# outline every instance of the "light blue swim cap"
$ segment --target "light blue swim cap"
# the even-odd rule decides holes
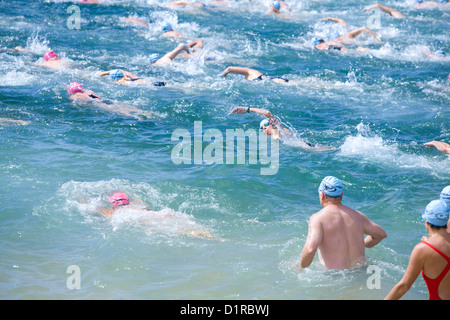
[[[426,206],[424,214],[422,215],[422,219],[432,225],[437,226],[446,226],[448,222],[450,208],[445,201],[441,200],[433,200]]]
[[[315,46],[324,41],[322,38],[318,37],[314,37],[312,40],[312,44]]]
[[[446,53],[442,50],[438,50],[434,52],[435,55],[441,57],[446,57]]]
[[[164,33],[170,31],[174,30],[173,29],[171,25],[172,24],[166,23],[162,28],[162,30]]]
[[[440,0],[439,2],[440,4],[444,4],[450,1],[450,0]]]
[[[416,0],[417,3],[421,3],[425,0]]]
[[[116,70],[112,70],[109,74],[109,79],[113,80],[114,81],[120,80],[120,79],[124,77],[124,75],[122,71],[118,69],[114,69]]]
[[[446,186],[441,192],[440,196],[440,200],[442,200],[447,203],[448,206],[450,206],[450,185],[448,186]]]
[[[333,176],[326,176],[322,181],[320,185],[318,190],[322,192],[331,197],[338,197],[342,195],[343,191],[343,186],[341,181],[337,178]]]
[[[277,10],[281,10],[280,9],[281,6],[279,1],[274,1],[271,6],[277,9]]]
[[[151,55],[149,59],[150,63],[154,63],[155,62],[161,58],[161,55],[156,53],[155,53]]]

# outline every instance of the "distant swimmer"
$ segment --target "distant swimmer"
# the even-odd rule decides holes
[[[317,145],[306,142],[301,139],[295,137],[293,133],[289,130],[274,116],[267,110],[258,108],[246,107],[235,107],[231,113],[239,114],[246,113],[255,113],[262,116],[267,117],[260,122],[260,128],[264,134],[269,136],[274,139],[280,139],[285,138],[294,140],[296,141],[289,141],[296,146],[305,149],[313,151],[326,151],[334,149],[327,146]]]
[[[426,146],[429,148],[435,148],[442,153],[450,155],[450,145],[444,142],[436,141],[432,141],[424,144]]]
[[[193,0],[189,1],[177,1],[171,2],[166,6],[171,7],[185,7],[189,6],[198,7],[204,7],[205,5],[201,2],[198,0]]]
[[[226,76],[230,73],[234,73],[239,74],[245,76],[245,79],[250,81],[257,80],[255,81],[267,79],[267,77],[257,70],[249,68],[243,67],[233,66],[229,66],[231,67],[228,67],[223,71],[221,75],[225,77]],[[290,80],[280,77],[269,77],[269,79],[279,83],[288,83],[289,81]]]
[[[387,300],[397,300],[407,293],[421,273],[424,280],[427,286],[429,296],[428,300],[450,300],[450,279],[449,275],[450,269],[450,234],[447,229],[450,208],[443,200],[432,200],[426,207],[422,218],[429,236],[422,238],[421,242],[416,245],[411,253],[408,265],[402,278],[394,287],[385,298]]]
[[[147,27],[149,26],[148,22],[146,18],[128,18],[128,17],[123,19],[127,22],[136,23]]]
[[[107,71],[99,72],[98,75],[102,77],[103,76],[108,76],[108,78],[116,83],[120,84],[127,85],[135,83],[151,84],[154,86],[167,86],[169,85],[165,82],[160,81],[154,82],[149,81],[145,79],[139,77],[127,71],[120,69],[114,69]]]
[[[64,60],[61,60],[58,55],[54,52],[53,51],[49,51],[44,54],[43,59],[44,57],[44,62],[42,65],[44,66],[55,70],[67,67],[68,66],[68,62]]]
[[[180,44],[173,50],[169,52],[162,56],[157,53],[152,54],[149,59],[150,65],[163,65],[172,62],[174,58],[184,51],[186,52],[186,56],[190,56],[196,52],[203,47],[203,40],[197,40],[187,44]]]
[[[32,122],[28,121],[18,120],[7,118],[0,118],[0,125],[5,124],[11,124],[24,125],[28,125]]]
[[[436,7],[445,6],[449,4],[450,4],[450,0],[440,0],[439,2],[433,1],[416,0],[416,2],[419,4],[415,7],[418,8],[425,8]]]
[[[171,212],[171,214],[149,210],[139,199],[133,199],[134,203],[132,205],[128,196],[128,195],[122,192],[116,192],[108,199],[112,206],[109,208],[97,208],[97,212],[105,217],[110,218],[114,215],[118,214],[122,211],[134,211],[137,213],[142,213],[143,211],[147,213],[141,220],[141,222],[147,222],[153,218],[154,219],[160,220],[161,218],[165,220],[170,219],[174,220],[175,227],[177,227],[176,232],[196,237],[211,239],[213,237],[209,231],[204,228],[200,228],[196,226],[193,228],[191,223],[185,227],[177,225],[176,215]]]
[[[153,118],[153,116],[148,112],[132,106],[117,102],[111,101],[112,100],[103,99],[92,91],[84,88],[80,83],[74,82],[69,85],[68,92],[70,94],[69,99],[76,101],[91,102],[98,108],[109,112],[125,116],[133,117],[141,121],[143,117],[148,118]]]
[[[309,225],[307,238],[301,253],[300,262],[300,268],[306,268],[310,266],[317,251],[319,252],[319,261],[328,269],[345,269],[363,267],[366,261],[365,252],[365,248],[370,248],[378,244],[387,236],[386,233],[380,226],[373,222],[362,213],[345,206],[341,203],[343,195],[343,184],[338,178],[331,176],[327,176],[321,182],[318,190],[319,194],[320,203],[323,209],[311,216],[309,221]]]
[[[162,29],[164,36],[169,37],[183,37],[187,38],[187,36],[183,34],[173,30],[173,28],[171,24],[170,23],[166,23],[162,28]]]
[[[89,4],[97,4],[101,3],[97,0],[81,0],[78,2],[82,3]]]
[[[366,27],[362,27],[357,29],[356,29],[345,34],[341,35],[337,33],[333,35],[331,40],[327,41],[320,37],[314,37],[312,41],[313,46],[317,49],[322,50],[336,50],[340,51],[349,50],[343,45],[351,42],[352,40],[362,33],[368,34],[372,36],[381,42],[381,38],[374,32]],[[366,49],[362,47],[358,47],[358,50],[363,51]]]
[[[363,12],[366,11],[374,9],[378,9],[377,8],[385,12],[390,16],[394,17],[395,18],[405,18],[405,16],[400,12],[392,8],[377,3],[367,7],[362,10]]]
[[[324,17],[326,18],[322,18],[321,21],[332,21],[340,24],[346,27],[348,27],[348,26],[347,22],[343,19],[334,17]]]
[[[432,53],[428,52],[425,51],[425,54],[432,57],[442,58],[446,58],[446,53],[442,50],[437,50]]]

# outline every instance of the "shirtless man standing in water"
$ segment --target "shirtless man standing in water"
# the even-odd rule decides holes
[[[324,178],[320,185],[319,190],[320,202],[323,209],[311,216],[309,223],[309,229],[307,239],[301,254],[300,265],[303,268],[310,266],[318,249],[319,257],[322,264],[328,269],[345,269],[361,267],[365,264],[366,260],[365,255],[365,248],[369,248],[376,245],[387,236],[384,230],[378,225],[371,221],[362,213],[341,204],[343,192],[342,182],[339,179],[329,176]]]

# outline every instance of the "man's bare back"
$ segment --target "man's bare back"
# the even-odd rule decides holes
[[[319,198],[323,209],[311,216],[309,223],[309,227],[307,239],[301,254],[300,265],[303,268],[308,267],[312,262],[317,251],[319,251],[319,258],[322,264],[328,269],[345,269],[359,267],[363,266],[366,260],[365,255],[365,248],[373,247],[386,237],[385,231],[375,223],[370,220],[362,213],[341,204],[342,197],[343,193],[342,184],[337,178],[329,176],[324,179],[319,188]]]

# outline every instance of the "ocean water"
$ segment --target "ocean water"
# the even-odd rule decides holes
[[[378,12],[361,12],[372,1],[287,1],[291,9],[283,16],[265,16],[270,0],[231,1],[202,8],[167,8],[168,1],[105,0],[101,5],[89,5],[60,0],[46,1],[13,0],[0,2],[0,46],[5,48],[26,47],[28,52],[0,51],[0,117],[29,121],[29,125],[3,124],[0,128],[0,218],[1,224],[0,299],[280,299],[382,299],[401,278],[407,266],[411,250],[427,231],[419,218],[425,207],[450,181],[450,157],[422,145],[432,140],[450,141],[450,97],[450,58],[434,58],[423,53],[441,49],[450,54],[450,12],[449,8],[415,9],[413,0],[385,2],[405,14],[406,19],[394,19],[381,12],[375,25],[370,18]],[[344,204],[361,211],[385,229],[389,237],[367,252],[367,265],[379,270],[379,286],[370,286],[371,269],[325,271],[316,259],[309,269],[296,269],[306,236],[309,216],[321,209],[317,189],[322,177],[334,174],[344,182]],[[201,121],[203,133],[210,128],[225,135],[227,129],[257,130],[261,117],[255,114],[231,114],[236,106],[266,108],[295,133],[295,137],[279,143],[279,164],[275,175],[261,175],[262,163],[197,163],[175,164],[171,153],[180,141],[171,137],[179,129],[194,133],[194,123]],[[332,30],[345,31],[343,26],[321,19],[330,16],[344,18],[351,29],[370,25],[383,42],[361,34],[346,52],[321,52],[312,48],[310,39],[318,34],[326,38]],[[130,105],[152,113],[155,117],[141,120],[68,99],[67,86],[74,81],[115,102],[112,106]],[[177,57],[171,65],[160,67],[150,66],[147,59],[153,52],[166,53],[185,41],[203,39],[205,48],[192,58]],[[97,208],[108,206],[108,196],[120,189],[153,210],[124,210],[107,220],[96,213]],[[121,67],[144,78],[171,83],[170,88],[145,85],[122,86],[97,76],[97,72]],[[231,65],[255,68],[270,76],[283,76],[291,81],[282,85],[268,80],[249,82],[234,74],[221,78],[222,70]],[[55,71],[42,66],[44,52],[51,49],[70,62],[68,67]],[[427,299],[427,289],[420,276],[404,299]],[[187,35],[187,39],[168,39],[161,34],[161,26],[169,21],[175,30]],[[325,151],[309,151],[302,148],[304,141],[333,147]],[[187,230],[208,230],[214,238],[202,238],[183,233]],[[79,288],[70,287],[72,265],[79,268]],[[73,3],[79,7],[79,29],[73,28],[73,11],[66,11]],[[123,17],[147,17],[148,27],[126,22]],[[353,50],[359,45],[369,48],[364,52]],[[200,144],[205,149],[211,143],[205,140]]]

